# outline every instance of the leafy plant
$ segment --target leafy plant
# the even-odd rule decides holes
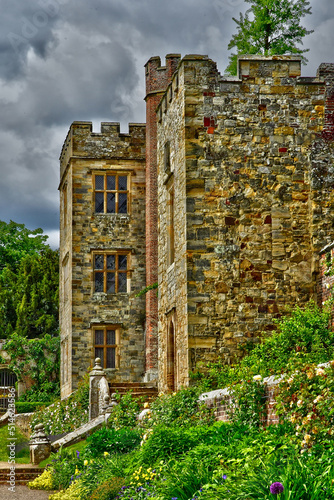
[[[175,393],[169,394],[162,394],[150,404],[150,411],[149,418],[146,419],[145,423],[147,427],[151,427],[155,425],[178,426],[201,425],[204,423],[211,423],[215,420],[212,411],[208,409],[205,404],[199,404],[198,398],[201,390],[197,387],[191,387],[193,388],[183,389]]]
[[[37,423],[43,423],[47,434],[59,434],[73,430],[88,422],[89,388],[88,374],[86,375],[79,385],[78,389],[66,399],[61,401],[58,401],[47,407],[35,413],[31,423],[31,427],[34,428]]]
[[[88,453],[94,457],[97,457],[103,454],[103,452],[108,452],[109,454],[126,453],[134,449],[140,444],[141,438],[141,433],[139,429],[133,429],[126,427],[117,430],[112,428],[103,427],[95,432],[87,438],[87,442],[86,453]]]
[[[235,422],[253,427],[259,427],[263,420],[265,413],[265,388],[261,378],[257,380],[251,379],[245,380],[240,383],[236,384],[231,387],[233,406],[230,410],[230,419]]]
[[[116,393],[116,399],[118,403],[113,409],[112,413],[108,421],[108,426],[118,428],[122,426],[129,427],[135,427],[137,423],[137,416],[140,410],[140,401],[132,396],[131,390],[122,396]]]
[[[331,362],[328,367],[317,367],[316,365],[304,364],[301,360],[299,365],[294,364],[290,366],[289,372],[280,384],[280,389],[277,395],[277,410],[283,418],[289,418],[294,427],[303,453],[317,444],[332,446],[334,436],[334,361]]]

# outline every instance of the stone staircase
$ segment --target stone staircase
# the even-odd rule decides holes
[[[38,476],[41,475],[44,469],[37,466],[33,466],[25,465],[19,466],[15,465],[15,485],[25,485],[29,482],[33,480]],[[9,482],[11,470],[8,466],[4,468],[0,468],[0,484],[4,484],[9,485],[8,480]]]
[[[154,384],[150,383],[118,383],[110,382],[109,384],[110,394],[114,393],[118,393],[122,396],[131,391],[132,396],[136,398],[142,398],[144,402],[149,402],[156,398],[158,394],[158,389]]]

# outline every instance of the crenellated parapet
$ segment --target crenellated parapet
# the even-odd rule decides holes
[[[161,66],[161,60],[159,56],[156,56],[149,59],[145,66],[146,72],[146,98],[150,93],[164,92],[167,86],[170,81],[172,76],[176,70],[181,58],[180,54],[167,54],[166,57],[166,62],[165,66]]]
[[[102,122],[100,134],[92,131],[92,122],[76,121],[71,125],[63,146],[60,157],[61,169],[61,178],[71,157],[111,159],[112,158],[124,158],[138,160],[145,158],[145,124],[138,123],[129,123],[129,133],[120,133],[120,122]]]

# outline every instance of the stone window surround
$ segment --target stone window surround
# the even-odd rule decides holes
[[[93,180],[92,178],[93,188],[93,197],[92,201],[93,211],[95,215],[117,215],[122,216],[130,214],[131,200],[131,177],[132,171],[119,169],[120,168],[109,168],[108,170],[100,169],[91,169]],[[106,181],[104,181],[104,189],[96,190],[95,180],[97,176],[102,176],[106,178],[108,175],[116,177],[116,189],[112,190],[108,190],[106,187]],[[96,192],[104,192],[104,209],[101,213],[96,211],[95,202],[95,196]],[[126,193],[127,195],[127,212],[118,212],[118,202],[119,192]],[[107,192],[115,192],[115,212],[107,212]],[[118,177],[127,177],[127,190],[118,190]]]
[[[101,357],[102,368],[106,370],[110,370],[114,371],[119,369],[120,361],[120,342],[122,327],[120,324],[114,324],[104,323],[94,323],[91,327],[92,344],[93,348],[92,351],[94,359],[97,357]],[[107,367],[106,364],[107,360],[106,351],[108,347],[115,348],[115,367]],[[106,342],[106,332],[109,330],[115,330],[115,343],[108,345]],[[103,330],[104,334],[104,344],[95,344],[95,332],[98,330]],[[103,346],[104,352],[103,358],[100,356],[96,356],[96,347],[100,347]]]
[[[121,294],[129,294],[131,290],[131,251],[122,249],[123,250],[104,250],[92,250],[91,254],[92,274],[92,295],[103,294],[106,298]],[[115,272],[114,270],[115,278],[115,292],[111,293],[106,293],[107,283],[107,277],[106,256],[109,255],[115,255]],[[103,272],[103,291],[95,291],[95,255],[104,255],[104,266],[100,273],[101,275]],[[126,291],[118,292],[118,276],[119,272],[126,274],[127,278],[126,283]],[[118,266],[118,256],[122,255],[127,255],[127,269],[119,271]],[[112,270],[109,272],[113,272]]]

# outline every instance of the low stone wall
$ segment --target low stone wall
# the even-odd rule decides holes
[[[230,419],[231,409],[233,412],[233,400],[229,388],[225,388],[223,389],[219,389],[201,394],[199,398],[199,402],[204,402],[208,408],[213,408],[217,421],[229,421]],[[278,385],[285,375],[280,376],[271,376],[263,379],[263,383],[265,386],[266,412],[262,423],[266,426],[279,423],[279,418],[275,411],[275,407],[276,403],[275,396],[278,390]],[[316,365],[319,368],[324,368],[329,366],[328,362]]]

